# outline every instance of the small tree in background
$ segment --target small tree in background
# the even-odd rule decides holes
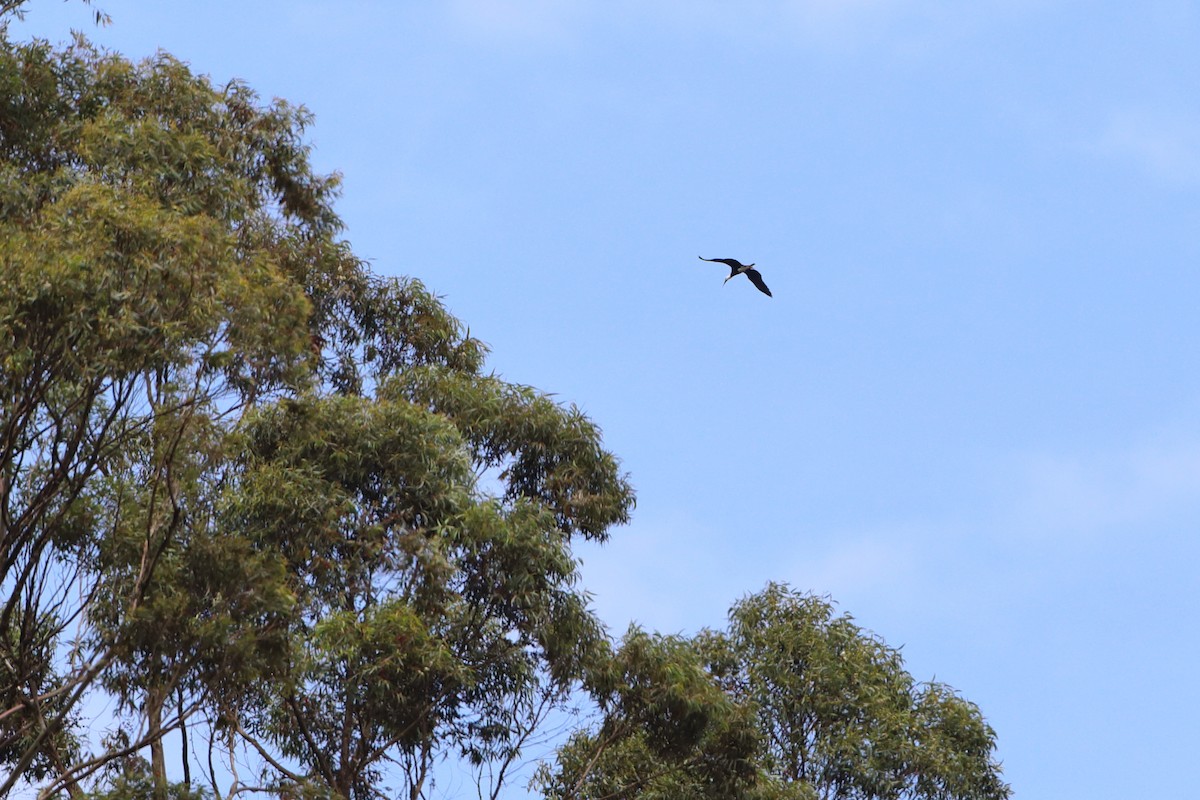
[[[976,708],[943,684],[916,684],[904,668],[899,653],[843,616],[835,616],[829,602],[771,583],[766,589],[733,605],[728,631],[705,631],[689,641],[672,640],[675,661],[651,687],[670,686],[674,703],[638,702],[632,707],[651,711],[646,715],[630,714],[627,697],[643,698],[646,683],[641,675],[627,675],[619,682],[622,701],[606,705],[599,729],[577,735],[560,750],[558,764],[538,776],[547,795],[556,799],[738,797],[828,800],[1000,800],[1010,795],[994,759],[995,736]],[[691,721],[692,734],[684,748],[661,749],[665,742],[679,741],[680,720]],[[715,723],[703,714],[723,706],[727,710],[714,735],[702,733]],[[644,653],[644,635],[633,635],[625,646]],[[703,700],[716,686],[724,696],[721,704]]]

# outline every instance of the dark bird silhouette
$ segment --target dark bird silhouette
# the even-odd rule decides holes
[[[740,274],[746,275],[753,284],[762,292],[768,296],[772,296],[771,292],[763,280],[761,274],[754,268],[755,264],[744,265],[735,259],[725,258],[707,259],[699,256],[701,260],[725,264],[730,267],[731,271],[725,282]]]

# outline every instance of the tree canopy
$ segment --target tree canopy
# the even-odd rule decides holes
[[[636,628],[629,632],[616,663],[638,665],[613,683],[617,687],[596,728],[579,732],[561,749],[555,769],[545,768],[539,776],[546,795],[555,799],[743,797],[807,800],[1002,800],[1010,795],[993,755],[996,737],[976,707],[943,683],[917,684],[905,669],[899,653],[818,597],[798,593],[784,585],[771,584],[733,605],[727,630],[705,630],[691,639],[651,637]],[[645,680],[648,669],[662,673],[654,680]]]
[[[633,630],[615,644],[590,609],[572,547],[579,537],[602,542],[630,516],[635,493],[594,424],[576,408],[485,371],[486,348],[416,279],[382,279],[352,254],[333,206],[339,178],[313,172],[304,135],[310,114],[281,100],[265,102],[239,81],[217,86],[167,53],[136,63],[77,38],[67,46],[11,41],[0,24],[0,629],[0,795],[21,784],[72,797],[379,797],[397,774],[408,797],[425,797],[434,765],[451,756],[495,778],[480,790],[495,797],[524,745],[550,714],[591,698],[600,721],[579,728],[539,776],[550,797],[640,796],[1003,797],[990,732],[975,709],[944,686],[915,687],[884,645],[778,586],[737,606],[730,631],[686,639]],[[118,712],[100,721],[88,704],[99,697]],[[164,738],[177,735],[184,752],[169,764]]]
[[[569,542],[578,535],[599,539],[628,516],[634,495],[592,424],[576,410],[481,372],[484,350],[418,281],[377,279],[337,237],[336,177],[313,174],[302,138],[308,114],[279,100],[265,105],[241,83],[217,88],[165,53],[137,65],[78,39],[66,49],[4,41],[0,76],[0,259],[0,318],[4,332],[0,456],[0,567],[7,598],[0,620],[4,695],[0,752],[13,768],[7,789],[22,775],[74,793],[91,773],[149,747],[154,785],[166,791],[161,738],[169,730],[202,723],[229,748],[250,747],[269,765],[268,785],[320,783],[341,796],[367,796],[382,759],[403,760],[416,788],[432,760],[451,746],[482,760],[506,750],[538,691],[566,691],[604,640],[579,588]],[[84,744],[81,700],[102,687],[129,716],[98,753]],[[498,471],[501,488],[487,492],[481,474]]]

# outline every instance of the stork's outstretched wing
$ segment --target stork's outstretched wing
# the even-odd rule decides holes
[[[761,275],[756,269],[748,269],[745,273],[752,283],[762,292],[769,296],[772,296],[771,292],[763,280]]]
[[[738,270],[742,269],[744,265],[735,259],[727,258],[708,259],[703,257],[698,257],[702,260],[717,263],[722,263],[730,267],[731,269]]]

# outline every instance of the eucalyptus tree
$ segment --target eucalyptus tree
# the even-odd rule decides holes
[[[759,762],[772,780],[786,787],[803,787],[821,800],[856,800],[860,798],[931,800],[993,800],[1010,794],[994,757],[995,733],[975,706],[943,683],[917,683],[905,669],[900,652],[855,624],[849,615],[837,615],[827,599],[799,593],[782,584],[770,584],[762,591],[742,599],[731,610],[728,631],[705,634],[698,643],[708,659],[713,674],[731,695],[755,708],[760,741]]]
[[[542,764],[534,781],[544,796],[553,800],[573,800],[577,798],[734,798],[754,795],[760,782],[754,757],[756,744],[751,708],[725,693],[708,671],[699,650],[685,637],[650,634],[635,626],[628,631],[613,656],[591,676],[588,687],[600,713],[596,725],[577,729],[557,751],[557,760]]]
[[[223,427],[254,399],[289,390],[308,380],[308,304],[303,288],[285,274],[265,230],[276,229],[280,241],[329,230],[331,221],[303,206],[331,193],[331,181],[297,178],[292,198],[282,191],[305,155],[292,134],[304,115],[284,105],[262,110],[241,86],[219,95],[167,56],[137,67],[80,42],[57,52],[42,41],[15,45],[4,38],[0,55],[0,460],[0,580],[6,601],[0,610],[1,688],[0,751],[11,768],[0,791],[22,778],[47,779],[78,793],[78,779],[115,753],[157,741],[158,687],[139,686],[122,697],[131,704],[137,694],[150,722],[147,734],[98,756],[84,751],[77,736],[81,699],[98,683],[110,684],[134,654],[122,629],[158,594],[153,576],[202,517],[204,487],[217,478]]]
[[[578,536],[600,540],[627,517],[634,495],[595,426],[578,411],[483,372],[485,351],[417,280],[381,280],[353,255],[333,207],[338,181],[312,171],[303,137],[309,114],[280,100],[265,104],[240,82],[217,86],[165,53],[136,64],[77,39],[66,47],[12,40],[0,38],[0,588],[0,794],[22,781],[73,794],[149,785],[157,798],[203,786],[217,796],[254,791],[373,797],[386,764],[400,765],[411,797],[424,792],[431,763],[451,751],[480,764],[510,762],[546,707],[605,659],[607,644],[578,584],[571,544]],[[112,697],[121,718],[98,743],[86,699]],[[169,767],[163,736],[181,731],[184,757]],[[250,753],[254,774],[237,773]]]
[[[557,763],[539,776],[547,796],[555,798],[685,798],[710,796],[789,800],[1001,800],[1010,794],[994,756],[995,734],[975,706],[943,683],[917,683],[905,669],[899,652],[834,610],[828,601],[775,584],[734,604],[726,631],[704,631],[686,643],[691,657],[679,653],[658,684],[674,686],[675,695],[690,699],[681,708],[714,710],[710,689],[696,672],[702,664],[704,677],[725,696],[726,709],[721,736],[693,736],[685,750],[654,751],[653,745],[672,739],[661,725],[680,716],[666,708],[648,717],[632,717],[616,703],[604,708],[599,727],[578,734],[559,751]],[[618,682],[636,693],[647,681],[630,677]]]

